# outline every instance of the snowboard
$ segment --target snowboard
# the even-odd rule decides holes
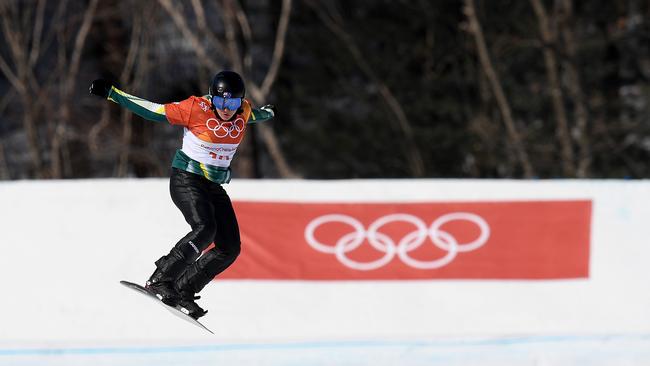
[[[166,304],[159,299],[154,293],[150,292],[145,288],[138,284],[126,281],[120,281],[120,284],[139,293],[148,297],[164,307],[174,315],[207,331],[214,334],[212,331],[195,319],[190,316],[184,312],[185,309],[180,306],[173,307]]]

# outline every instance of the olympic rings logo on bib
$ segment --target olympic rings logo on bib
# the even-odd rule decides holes
[[[239,137],[244,129],[244,121],[242,118],[238,118],[233,121],[220,121],[214,118],[209,118],[206,122],[206,126],[209,130],[213,132],[216,137],[221,138],[228,137],[235,138]]]
[[[440,268],[450,263],[459,252],[466,252],[476,250],[486,243],[490,235],[490,227],[484,219],[476,214],[464,212],[444,214],[432,222],[430,226],[418,217],[408,214],[401,213],[386,215],[376,220],[366,229],[361,222],[351,216],[340,214],[323,215],[311,221],[306,227],[304,235],[307,242],[313,249],[326,254],[334,254],[338,261],[349,268],[362,271],[374,270],[385,266],[397,256],[403,263],[410,267],[423,270]],[[465,243],[461,243],[450,233],[442,229],[443,225],[452,221],[468,221],[476,225],[480,231],[478,237],[472,241]],[[354,230],[343,235],[334,243],[321,243],[315,236],[315,231],[320,227],[327,224],[336,222],[348,225]],[[428,238],[433,245],[447,253],[441,258],[428,261],[423,261],[414,258],[408,254],[422,246]],[[360,247],[364,242],[368,242],[373,249],[384,254],[380,259],[364,262],[357,261],[347,257],[348,253]],[[380,231],[383,226],[396,222],[400,222],[415,228],[400,238],[394,238]]]

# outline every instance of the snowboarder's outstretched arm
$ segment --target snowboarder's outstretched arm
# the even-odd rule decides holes
[[[94,80],[89,90],[91,94],[94,94],[114,102],[128,109],[142,118],[156,122],[169,122],[166,117],[164,104],[159,104],[131,95],[120,90],[107,81],[102,79]]]
[[[251,116],[247,123],[256,123],[265,121],[271,119],[275,117],[276,109],[274,105],[267,104],[259,108],[253,108],[251,111]]]
[[[90,93],[107,99],[116,103],[128,109],[142,118],[156,122],[169,122],[165,112],[165,105],[149,101],[129,94],[119,89],[104,79],[96,79],[91,85],[89,89]],[[253,108],[248,123],[257,123],[271,119],[275,116],[276,108],[272,105],[266,105],[259,108]]]

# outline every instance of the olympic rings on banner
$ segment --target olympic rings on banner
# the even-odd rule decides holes
[[[340,214],[329,214],[318,217],[311,221],[306,227],[304,235],[307,242],[312,248],[320,252],[334,255],[344,266],[357,270],[365,271],[378,269],[392,261],[397,255],[403,263],[413,268],[423,270],[440,268],[450,263],[459,252],[466,252],[475,250],[484,245],[490,237],[490,227],[484,219],[476,214],[464,212],[457,212],[443,215],[438,218],[428,227],[424,221],[413,215],[401,213],[386,215],[376,220],[366,229],[361,222],[351,216]],[[467,243],[459,243],[453,235],[441,228],[450,221],[468,221],[478,226],[480,233],[476,239]],[[315,236],[315,231],[323,225],[336,222],[349,225],[353,231],[343,235],[333,244],[326,244],[319,241]],[[427,238],[437,247],[447,252],[442,258],[428,261],[419,260],[411,257],[409,253],[422,246]],[[349,258],[347,254],[361,246],[366,240],[372,248],[383,254],[382,258],[367,262],[360,262]],[[401,222],[415,229],[400,238],[394,238],[380,231],[383,226],[395,222]]]

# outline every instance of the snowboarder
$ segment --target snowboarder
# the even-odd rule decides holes
[[[191,231],[176,243],[169,253],[155,262],[156,268],[144,286],[168,305],[184,307],[190,316],[196,319],[208,313],[196,303],[197,294],[217,275],[230,266],[240,253],[240,237],[237,219],[229,197],[221,185],[229,182],[231,178],[230,164],[243,137],[248,124],[271,119],[275,114],[275,107],[269,104],[254,110],[245,95],[245,85],[240,75],[232,71],[223,71],[215,74],[207,96],[192,96],[180,102],[159,104],[130,95],[103,79],[94,80],[90,87],[90,93],[110,100],[146,119],[157,122],[167,122],[184,127],[183,145],[173,157],[170,184],[171,198],[191,227]],[[211,243],[216,245],[204,253]]]

